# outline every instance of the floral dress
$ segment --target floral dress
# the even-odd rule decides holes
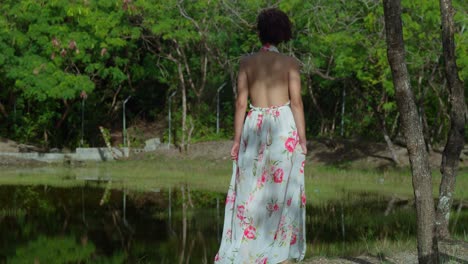
[[[305,157],[298,142],[298,136],[291,108],[288,103],[284,105],[266,108],[255,107],[251,105],[244,124],[238,158],[233,167],[233,172],[226,200],[224,224],[222,239],[219,251],[215,257],[215,263],[250,264],[272,264],[294,259],[300,262],[304,257],[306,248],[305,233],[305,210],[306,200],[304,186],[304,167]]]

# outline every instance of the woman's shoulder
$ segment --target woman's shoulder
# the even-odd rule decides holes
[[[239,62],[240,64],[245,63],[255,55],[255,53],[246,53],[248,54],[244,54],[240,57]]]
[[[285,63],[287,66],[288,70],[296,71],[300,71],[302,66],[302,62],[296,57],[292,55],[282,54],[284,57]]]
[[[256,54],[257,53],[249,53],[242,55],[239,60],[239,66],[242,68],[244,68],[248,66],[254,58]]]
[[[259,52],[255,52],[253,53],[249,53],[245,54],[240,57],[239,62],[240,67],[246,67],[251,64],[256,64],[261,63],[262,59],[263,58],[259,57]],[[288,68],[295,68],[299,69],[302,64],[296,57],[292,56],[282,53],[277,53],[278,57],[277,56],[276,60],[281,60],[283,65],[288,66],[290,67]]]
[[[300,67],[301,64],[300,60],[296,57],[291,55],[283,54],[282,55],[284,56],[285,60],[287,60],[289,64],[290,64],[295,67]]]

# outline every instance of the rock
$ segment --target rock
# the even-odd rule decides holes
[[[52,148],[48,151],[51,153],[60,153],[60,149],[56,148]]]
[[[30,145],[23,144],[19,144],[18,147],[18,149],[20,153],[33,152],[43,152],[44,150],[38,147]]]
[[[149,151],[154,151],[159,148],[159,147],[161,144],[160,138],[152,138],[147,140],[146,139],[145,144],[144,151],[148,152]]]

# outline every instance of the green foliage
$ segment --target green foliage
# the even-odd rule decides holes
[[[130,66],[138,64],[140,58],[137,45],[142,30],[135,24],[131,23],[131,14],[115,1],[86,1],[77,3],[59,0],[50,2],[22,1],[4,1],[0,7],[0,11],[5,15],[0,22],[0,27],[4,32],[0,46],[7,45],[6,52],[0,58],[0,74],[5,71],[4,78],[11,85],[3,98],[14,98],[12,103],[20,114],[10,121],[15,126],[27,126],[27,137],[23,136],[22,131],[12,130],[4,131],[8,136],[21,141],[37,141],[41,132],[60,139],[54,143],[61,145],[70,140],[69,133],[73,133],[75,138],[78,134],[72,128],[80,126],[75,123],[66,123],[76,116],[81,116],[79,111],[74,112],[69,109],[80,102],[80,94],[85,92],[89,97],[105,103],[101,107],[108,108],[119,94],[126,94],[132,84],[128,82],[130,77],[134,82],[147,77],[138,68],[134,69]],[[34,120],[48,120],[39,124],[24,122],[18,123],[18,120],[30,120],[29,115]],[[35,107],[33,111],[28,106],[17,104],[19,97]],[[70,131],[63,133],[53,133],[53,127]],[[48,107],[44,109],[43,105],[51,106],[50,102],[56,102],[52,108]],[[131,75],[132,71],[137,72],[136,76]],[[105,120],[103,115],[98,122]],[[24,112],[28,112],[28,116],[23,116]]]
[[[84,123],[84,138],[91,145],[103,145],[97,126],[109,127],[111,131],[121,130],[122,101],[132,95],[127,107],[129,120],[134,119],[163,122],[156,117],[166,116],[169,91],[178,91],[173,101],[175,140],[181,139],[181,84],[177,63],[183,66],[183,75],[187,92],[188,115],[193,124],[192,142],[229,136],[232,132],[233,94],[232,90],[240,57],[259,49],[255,25],[256,17],[260,9],[270,6],[270,1],[215,1],[209,0],[186,2],[174,0],[158,2],[148,0],[134,1],[95,0],[83,1],[22,1],[4,0],[0,6],[0,102],[7,114],[0,114],[0,135],[23,142],[38,143],[46,147],[63,146],[76,147],[81,137],[81,124]],[[292,41],[279,47],[282,52],[295,56],[302,63],[303,89],[308,133],[312,136],[334,136],[338,134],[340,121],[344,121],[346,137],[359,137],[382,138],[380,119],[395,138],[399,132],[393,85],[387,60],[383,21],[383,9],[380,2],[373,0],[340,2],[320,0],[307,1],[289,0],[279,2],[279,7],[289,15],[294,25]],[[425,132],[433,142],[442,142],[446,135],[448,100],[444,78],[438,1],[434,0],[415,2],[404,0],[403,5],[404,34],[408,66],[419,109],[424,110]],[[457,60],[462,80],[468,80],[468,38],[466,32],[468,4],[464,1],[455,0],[455,10]],[[214,99],[217,89],[224,82],[228,83],[221,95],[221,134],[216,134],[216,103]],[[343,90],[346,90],[346,110],[344,116],[340,114]],[[203,69],[205,56],[207,60],[206,77]],[[85,108],[81,106],[86,93]]]

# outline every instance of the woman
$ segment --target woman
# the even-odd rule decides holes
[[[305,132],[305,126],[298,61],[279,52],[275,46],[291,39],[291,24],[286,14],[277,9],[266,9],[259,14],[257,26],[260,40],[263,45],[260,51],[241,60],[237,83],[238,95],[236,101],[234,142],[231,152],[231,157],[234,161],[233,173],[226,200],[225,217],[222,242],[218,253],[215,258],[215,263],[285,263],[289,260],[303,260],[306,246],[305,235],[305,209],[304,166],[305,156],[307,152]],[[245,118],[248,96],[251,101],[250,110]]]

